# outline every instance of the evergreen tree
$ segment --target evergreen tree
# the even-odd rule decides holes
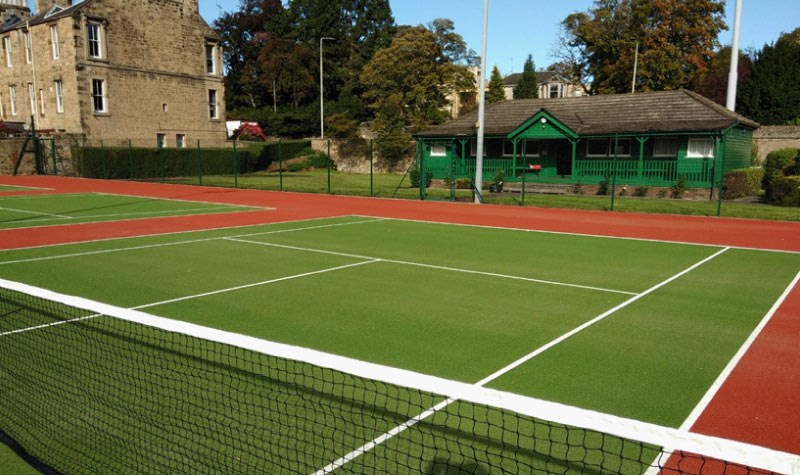
[[[532,55],[529,55],[524,65],[523,72],[517,84],[514,88],[514,99],[529,99],[538,98],[538,86],[534,63]]]
[[[739,112],[764,125],[797,124],[800,117],[800,60],[800,27],[794,31],[780,36],[774,45],[765,45],[753,60],[751,76],[741,84],[738,105]]]
[[[495,65],[491,73],[490,79],[488,83],[488,89],[486,97],[486,101],[489,105],[500,101],[505,100],[505,89],[503,79],[497,66]]]

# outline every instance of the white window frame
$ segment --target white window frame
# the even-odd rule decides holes
[[[87,55],[89,58],[96,59],[101,59],[104,57],[103,38],[103,27],[101,23],[94,21],[88,21],[86,25]]]
[[[678,139],[674,137],[655,137],[653,145],[653,157],[661,157],[676,158],[678,151]]]
[[[5,54],[6,66],[9,68],[13,67],[12,56],[12,45],[10,36],[3,36],[3,46]]]
[[[27,86],[29,96],[30,106],[30,111],[31,115],[35,114],[37,110],[37,105],[36,94],[33,83],[28,83]]]
[[[51,25],[50,28],[51,35],[52,55],[53,60],[60,60],[60,53],[59,36],[58,32],[57,25]]]
[[[688,140],[687,153],[686,158],[715,158],[715,142],[713,138],[691,138]],[[698,147],[703,147],[699,152]]]
[[[176,148],[186,148],[186,134],[176,134]]]
[[[64,113],[63,85],[62,80],[54,80],[54,88],[56,97],[57,113]]]
[[[158,148],[166,148],[167,146],[167,135],[164,133],[157,133],[157,144]]]
[[[610,149],[609,140],[607,139],[587,139],[586,144],[586,157],[608,157]],[[590,144],[594,142],[605,142],[605,152],[602,154],[596,154],[590,153]]]
[[[214,89],[208,89],[208,101],[209,119],[214,120],[219,120],[219,102],[218,91]]]
[[[562,91],[561,84],[559,83],[552,83],[548,84],[548,93],[547,97],[550,98],[558,98],[562,97]],[[555,95],[552,94],[555,92]]]
[[[23,33],[23,40],[25,48],[25,54],[26,64],[31,64],[33,61],[32,47],[31,34],[30,30]]]
[[[12,117],[18,115],[17,103],[16,86],[9,86],[9,97]]]
[[[39,110],[40,116],[44,117],[45,115],[45,108],[44,91],[41,87],[38,92],[39,92]]]
[[[217,45],[213,43],[206,43],[205,46],[206,70],[206,75],[216,76],[218,73],[217,50]]]
[[[92,110],[96,114],[108,114],[108,100],[107,98],[108,94],[105,80],[101,79],[91,79]],[[99,101],[100,108],[98,108],[98,99]],[[99,87],[99,94],[98,91],[98,85]]]
[[[447,147],[443,145],[431,145],[430,148],[430,157],[446,157],[447,155]]]
[[[5,105],[3,101],[3,95],[4,94],[0,93],[0,117],[1,119],[5,119],[6,117],[5,109]]]

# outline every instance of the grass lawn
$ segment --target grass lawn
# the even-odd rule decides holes
[[[419,188],[411,188],[409,177],[401,173],[374,174],[370,185],[370,175],[331,171],[329,189],[327,169],[295,172],[284,172],[282,177],[277,173],[260,172],[236,177],[215,175],[202,177],[202,184],[197,177],[174,178],[169,181],[174,183],[273,190],[313,193],[328,193],[340,195],[365,196],[411,199],[419,199]],[[714,216],[718,215],[718,202],[714,200],[700,200],[650,199],[630,197],[615,197],[612,211],[663,214]],[[557,195],[528,193],[525,197],[525,206],[606,211],[612,210],[611,196],[573,195]],[[756,203],[723,201],[720,211],[722,217],[792,221],[800,221],[800,208],[779,207]],[[522,195],[518,193],[506,193],[494,194],[487,191],[483,194],[486,203],[521,206]],[[451,199],[451,190],[446,188],[428,188],[427,199],[440,200]],[[466,189],[457,189],[454,194],[454,199],[461,201],[471,200],[472,192]]]

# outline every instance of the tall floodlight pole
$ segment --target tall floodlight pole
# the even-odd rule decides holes
[[[733,37],[731,51],[731,61],[728,82],[726,108],[734,112],[737,92],[738,77],[739,42],[742,0],[736,0],[735,9],[733,29]]]
[[[324,138],[324,96],[323,73],[323,41],[328,40],[335,40],[331,37],[321,37],[319,41],[320,55],[320,65],[319,69],[320,73],[320,108],[321,130],[321,138]]]
[[[479,74],[479,82],[478,86],[479,92],[478,124],[475,181],[475,188],[474,199],[475,203],[481,203],[481,193],[483,182],[483,167],[485,111],[485,83],[487,59],[487,40],[488,22],[489,0],[484,0],[483,25],[482,41],[481,62]]]

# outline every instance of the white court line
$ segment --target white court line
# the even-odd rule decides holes
[[[372,218],[367,220],[311,226],[296,228],[249,233],[233,236],[222,236],[178,241],[166,243],[162,243],[92,251],[22,259],[0,262],[0,266],[3,265],[52,260],[67,258],[131,251],[179,245],[214,241],[218,240],[222,240],[229,237],[248,237],[311,230],[376,222],[381,220]],[[178,232],[152,236],[143,236],[138,238],[153,237],[178,234],[188,234],[193,232]],[[217,231],[220,229],[213,229],[195,232],[210,232]],[[253,227],[253,225],[248,225],[234,228],[236,229],[248,227]],[[123,239],[131,239],[131,237],[115,238],[112,240]],[[108,240],[90,241],[91,242],[102,242]],[[269,225],[283,224],[281,223],[273,223]],[[72,244],[85,244],[83,243],[69,243]]]
[[[4,210],[24,214],[28,214],[40,216],[48,216],[53,218],[33,218],[39,220],[51,220],[70,219],[74,218],[70,216],[51,213],[47,213],[27,210],[18,209],[16,208],[0,207],[0,210]]]
[[[234,237],[225,237],[224,240],[278,248],[325,254],[362,259],[378,260],[387,263],[428,268],[432,269],[471,274],[545,284],[575,288],[628,295],[637,295],[633,292],[589,286],[517,276],[473,270],[408,261],[404,261],[377,257],[337,252],[319,249],[309,248],[248,240]]]
[[[767,252],[789,254],[800,254],[800,251],[774,249],[739,246],[727,246],[720,244],[679,241],[662,240],[650,238],[642,238],[595,234],[555,231],[499,226],[473,224],[439,221],[421,220],[406,218],[382,218],[387,220],[425,224],[431,224],[462,227],[482,229],[499,230],[541,234],[558,235],[616,240],[663,244],[671,244],[702,247],[709,247],[714,248],[727,247],[731,249]],[[355,217],[372,218],[378,218],[370,215],[351,215]],[[730,219],[746,219],[744,218],[727,218]],[[694,217],[701,218],[701,216],[695,216]],[[687,215],[684,217],[692,217]]]
[[[481,387],[516,368],[533,358],[582,331],[592,326],[631,304],[665,286],[731,249],[726,247],[643,292],[633,297],[544,345],[476,383],[475,386]],[[312,475],[325,475],[343,466],[353,460],[370,451],[380,444],[405,431],[436,412],[443,409],[456,400],[448,399],[408,420],[389,431],[334,461],[317,471]]]
[[[292,280],[345,269],[378,262],[377,260],[369,260],[348,264],[278,278],[211,291],[141,305],[127,308],[130,310],[138,310],[184,301],[241,290],[285,281]],[[15,334],[81,321],[103,316],[103,314],[96,314],[67,320],[34,326],[0,333],[0,337]]]
[[[112,218],[124,216],[150,216],[179,213],[194,212],[231,210],[230,206],[221,206],[210,208],[191,208],[171,210],[134,212],[90,215],[80,215],[72,216],[43,213],[34,213],[49,216],[55,216],[55,218],[35,218],[26,221],[55,221],[61,218],[76,219],[82,219],[103,218],[107,217]],[[254,209],[244,209],[241,211],[262,211]],[[0,209],[9,209],[5,208],[0,207]],[[219,214],[217,213],[207,213],[210,214]],[[181,215],[175,214],[176,217]]]

